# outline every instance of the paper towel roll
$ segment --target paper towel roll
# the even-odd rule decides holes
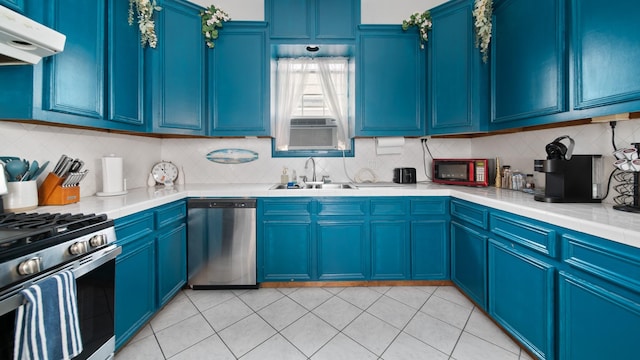
[[[376,152],[378,155],[395,154],[402,154],[403,146],[404,148],[405,141],[404,137],[385,137],[381,138],[376,138]]]
[[[102,158],[103,186],[103,193],[107,194],[114,193],[120,193],[124,191],[123,164],[123,160],[121,157],[110,156]]]

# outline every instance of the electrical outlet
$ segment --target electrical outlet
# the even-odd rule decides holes
[[[377,160],[369,160],[368,163],[368,168],[373,169],[371,170],[376,170],[378,166]]]

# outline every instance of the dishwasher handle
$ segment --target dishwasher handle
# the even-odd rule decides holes
[[[187,208],[228,208],[233,209],[252,208],[256,208],[257,199],[239,198],[203,199],[189,199],[187,203]]]

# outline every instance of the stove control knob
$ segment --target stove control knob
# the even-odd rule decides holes
[[[70,254],[75,255],[79,255],[87,253],[89,249],[88,242],[86,241],[80,241],[73,244],[69,247],[69,250]]]
[[[107,244],[107,237],[103,234],[97,234],[91,238],[89,242],[92,247],[98,247]]]
[[[41,271],[42,259],[41,257],[35,257],[24,261],[19,264],[17,270],[20,275],[31,275],[37,273]]]

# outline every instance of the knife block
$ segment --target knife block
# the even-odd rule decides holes
[[[59,177],[53,173],[49,173],[44,181],[40,186],[38,192],[38,203],[40,206],[49,205],[64,205],[74,203],[80,201],[80,190],[79,186],[65,187],[60,186],[64,182],[64,178]]]

